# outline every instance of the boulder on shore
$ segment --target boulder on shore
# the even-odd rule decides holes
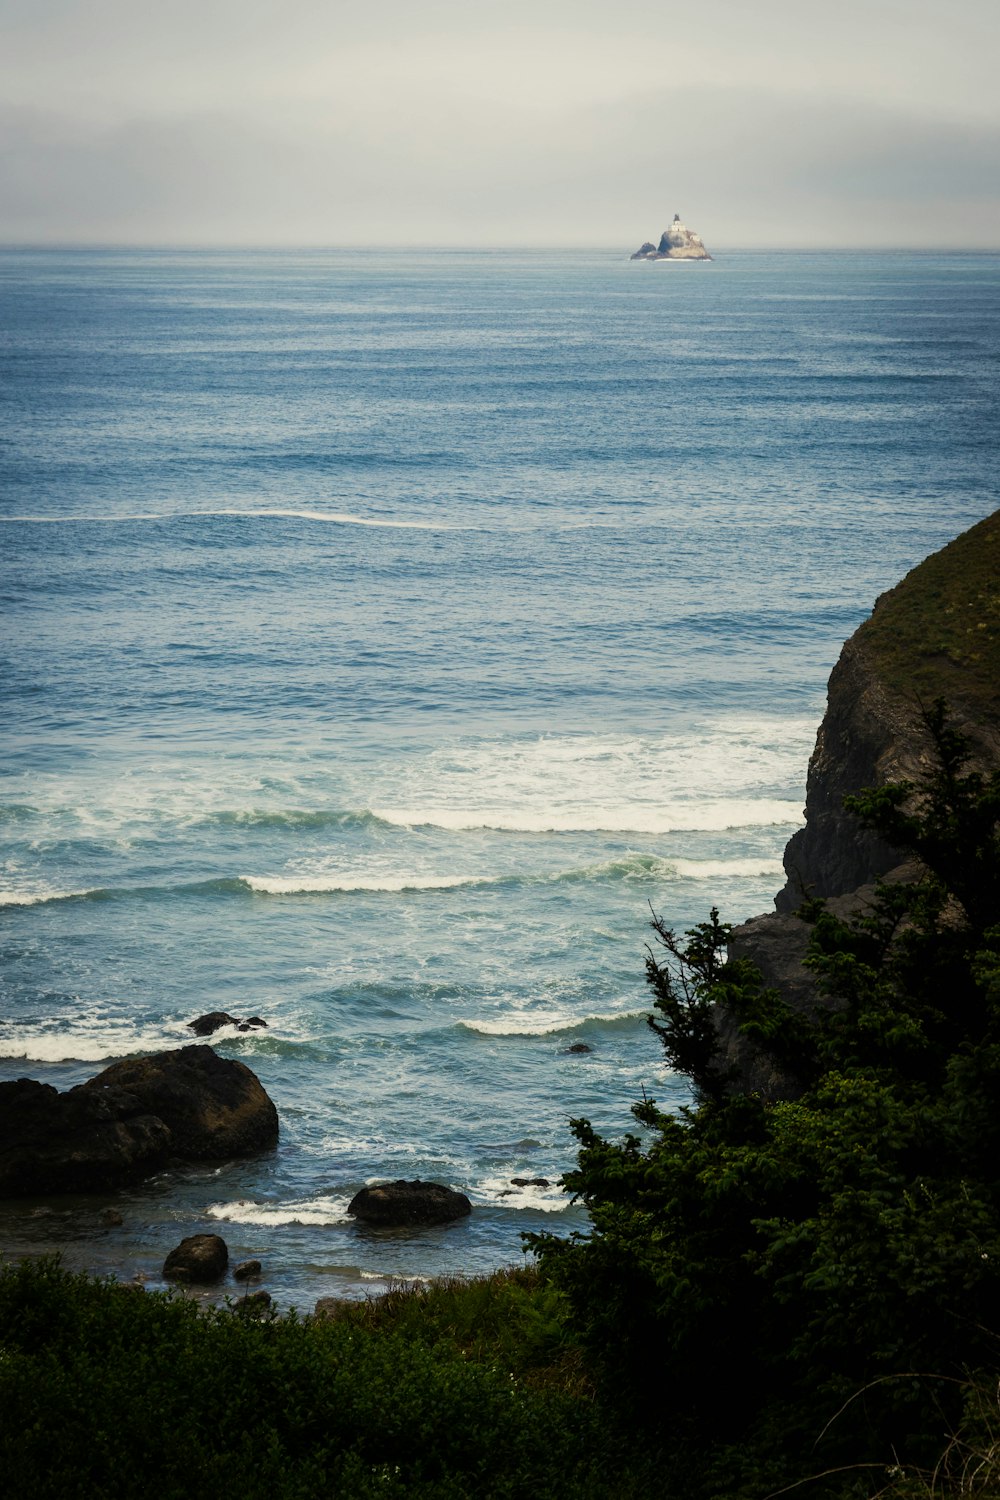
[[[195,1045],[116,1063],[89,1081],[61,1094],[52,1086],[27,1078],[0,1084],[0,1198],[109,1191],[172,1163],[246,1156],[274,1147],[278,1137],[278,1113],[256,1076],[242,1063],[221,1058],[208,1045]]]
[[[432,1182],[399,1180],[361,1189],[349,1204],[347,1212],[373,1227],[398,1227],[416,1225],[432,1225],[449,1222],[471,1213],[471,1203],[466,1195],[446,1186]]]
[[[212,1234],[198,1234],[184,1238],[168,1255],[163,1266],[164,1278],[199,1284],[211,1284],[221,1279],[228,1265],[228,1248],[222,1236]]]
[[[124,1089],[150,1114],[162,1119],[170,1129],[173,1154],[184,1160],[204,1160],[248,1156],[273,1147],[278,1139],[278,1113],[254,1073],[241,1062],[220,1057],[210,1046],[194,1044],[185,1048],[117,1062],[80,1087],[85,1090]]]
[[[170,1155],[171,1133],[165,1122],[143,1108],[135,1098],[121,1089],[91,1094],[78,1088],[60,1094],[54,1087],[27,1077],[11,1082],[0,1083],[0,1197],[19,1197],[68,1192],[104,1192],[164,1165]]]

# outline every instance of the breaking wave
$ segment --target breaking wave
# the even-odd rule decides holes
[[[497,1037],[567,1036],[585,1031],[612,1032],[618,1030],[633,1029],[648,1013],[649,1008],[581,1017],[552,1012],[521,1012],[490,1018],[464,1018],[456,1022],[460,1029],[486,1036]]]

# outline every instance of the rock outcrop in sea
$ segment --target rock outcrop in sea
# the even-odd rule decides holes
[[[466,1195],[445,1185],[416,1179],[411,1181],[402,1180],[365,1187],[356,1194],[348,1206],[347,1212],[369,1226],[380,1228],[443,1224],[471,1214],[471,1203]]]
[[[876,879],[903,879],[915,868],[896,850],[865,830],[843,806],[844,796],[867,787],[916,778],[929,769],[931,750],[921,712],[940,698],[947,704],[952,725],[968,738],[973,752],[969,768],[989,772],[1000,767],[1000,510],[928,558],[876,602],[873,613],[847,642],[829,680],[827,707],[809,765],[804,827],[791,838],[783,855],[787,881],[775,898],[776,913],[756,917],[734,930],[730,953],[756,962],[766,981],[799,1009],[822,1004],[808,970],[802,968],[811,928],[794,913],[806,898],[821,897],[840,917],[860,909],[873,893]],[[737,1069],[740,1087],[778,1098],[787,1088],[768,1058],[750,1047],[726,1014],[717,1017],[726,1065]]]
[[[251,1156],[277,1145],[278,1119],[276,1108],[254,1073],[242,1063],[219,1057],[209,1045],[194,1045],[118,1062],[83,1084],[60,1094],[53,1086],[27,1078],[0,1084],[0,1198],[109,1191],[170,1164]]]
[[[227,1244],[219,1235],[202,1233],[186,1237],[167,1255],[163,1268],[163,1278],[205,1285],[220,1280],[227,1268],[229,1259]]]
[[[675,214],[672,224],[662,234],[659,243],[646,242],[629,258],[633,260],[712,260],[700,236],[685,226],[681,221],[679,215]]]

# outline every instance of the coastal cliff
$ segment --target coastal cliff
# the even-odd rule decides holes
[[[872,613],[845,645],[829,680],[827,707],[809,765],[804,827],[791,838],[783,855],[787,882],[775,898],[776,913],[753,918],[733,931],[729,955],[751,959],[761,970],[765,982],[800,1009],[821,1003],[809,971],[802,969],[811,929],[795,913],[806,898],[821,897],[842,917],[866,904],[877,879],[900,879],[911,869],[898,852],[866,830],[843,807],[844,797],[863,788],[917,778],[930,766],[930,748],[921,712],[939,698],[946,702],[952,723],[971,743],[971,768],[987,772],[1000,767],[1000,510],[922,562],[877,601]],[[726,1066],[737,1068],[741,1087],[778,1097],[786,1088],[767,1057],[750,1048],[728,1015],[716,1017]]]
[[[915,777],[928,766],[920,709],[943,697],[956,727],[971,740],[974,764],[985,770],[1000,766],[1000,516],[997,512],[918,565],[894,588],[879,598],[870,617],[846,644],[830,678],[827,708],[809,766],[804,827],[792,837],[783,856],[787,882],[774,901],[779,912],[791,912],[808,896],[840,896],[889,872],[899,861],[894,851],[864,832],[843,808],[843,797],[862,788]]]

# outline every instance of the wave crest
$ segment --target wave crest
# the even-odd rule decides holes
[[[212,1204],[205,1211],[208,1217],[217,1221],[273,1228],[290,1225],[322,1227],[338,1226],[354,1222],[347,1213],[350,1197],[343,1195],[320,1195],[311,1199],[298,1200],[287,1203],[263,1203],[247,1199]]]
[[[456,1024],[460,1029],[480,1035],[494,1037],[525,1037],[564,1036],[585,1031],[609,1032],[633,1027],[649,1013],[647,1009],[577,1017],[561,1013],[515,1013],[492,1018],[477,1017],[460,1019]]]
[[[169,511],[108,514],[104,513],[69,513],[57,515],[24,514],[0,516],[0,522],[42,525],[76,524],[161,523],[217,518],[280,519],[298,519],[336,525],[424,531],[441,531],[458,529],[452,524],[395,517],[366,516],[351,512],[327,511],[304,508],[244,508],[228,507],[205,509],[177,509]]]
[[[754,827],[791,826],[801,823],[801,799],[747,797],[676,805],[662,810],[633,804],[606,806],[583,805],[533,812],[526,808],[474,808],[422,806],[373,808],[373,814],[384,823],[404,827],[430,827],[452,832],[490,831],[531,834],[594,833],[661,835],[677,832],[716,832]]]

